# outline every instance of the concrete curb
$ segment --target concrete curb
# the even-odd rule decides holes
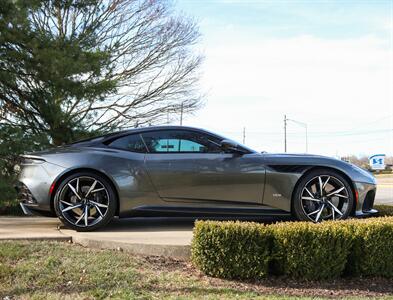
[[[69,242],[75,243],[87,248],[100,249],[121,250],[141,255],[163,256],[168,257],[186,260],[189,260],[191,255],[191,247],[188,245],[175,245],[153,244],[130,243],[117,241],[113,241],[94,239],[83,237],[65,235],[64,237],[47,237],[43,236],[39,237],[10,237],[0,238],[0,241],[46,241]]]
[[[41,237],[10,237],[0,238],[0,241],[51,241],[68,242],[72,242],[72,237],[68,236],[60,237],[47,237],[43,236]]]
[[[191,251],[191,247],[188,245],[173,245],[151,244],[130,243],[117,241],[110,241],[94,239],[84,237],[80,237],[72,236],[72,242],[83,246],[88,248],[103,249],[121,250],[129,252],[136,254],[143,255],[163,256],[187,260],[190,259]]]

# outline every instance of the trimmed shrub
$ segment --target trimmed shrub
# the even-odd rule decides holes
[[[382,216],[393,216],[393,206],[389,205],[375,205],[374,208],[380,213],[377,215]]]
[[[393,217],[382,217],[363,220],[352,221],[348,222],[348,226],[352,226],[354,241],[353,247],[349,256],[346,273],[353,276],[379,276],[393,278]]]
[[[269,225],[236,222],[198,221],[194,229],[194,238],[192,244],[192,260],[195,265],[206,274],[223,278],[256,279],[263,277],[270,273],[306,279],[319,279],[336,278],[343,274],[354,276],[377,276],[393,278],[393,216],[367,219],[340,221],[328,221],[317,225],[310,222],[288,222]]]
[[[352,232],[348,226],[344,226],[344,222],[326,222],[322,224],[314,224],[310,222],[293,222],[273,225],[274,241],[273,251],[275,259],[275,265],[279,274],[283,274],[298,278],[313,279],[322,279],[339,277],[343,272],[345,268],[348,256],[352,246]]]
[[[247,222],[242,223],[238,222],[197,221],[194,230],[194,236],[192,244],[192,260],[195,265],[205,273],[212,276],[233,279],[255,279],[265,277],[268,272],[269,261],[271,256],[270,250],[271,250],[272,237],[270,227],[259,224]]]

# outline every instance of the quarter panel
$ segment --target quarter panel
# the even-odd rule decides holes
[[[116,187],[119,198],[119,212],[122,214],[131,210],[135,207],[145,204],[156,205],[164,203],[159,197],[149,178],[144,166],[144,158],[145,154],[139,153],[135,153],[123,150],[85,147],[87,148],[70,148],[65,151],[63,149],[54,153],[46,154],[44,158],[54,163],[63,165],[65,170],[62,174],[79,169],[92,169],[101,172],[110,178]]]

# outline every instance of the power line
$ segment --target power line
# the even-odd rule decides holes
[[[371,130],[369,128],[361,130],[352,129],[348,130],[332,131],[308,131],[309,136],[310,135],[353,135],[368,134],[372,134],[381,132],[381,133],[393,131],[393,128],[383,128]],[[278,135],[282,134],[282,131],[269,131],[257,130],[253,131],[247,130],[247,134],[274,135]],[[388,115],[372,121],[368,122],[362,122],[361,126],[362,125],[368,125],[377,123],[392,118],[393,122],[393,115]],[[219,132],[230,134],[237,134],[239,131],[221,131]],[[290,132],[289,133],[287,129],[287,135],[302,135],[298,132]]]
[[[365,131],[359,131],[355,132],[347,131],[339,131],[312,132],[308,131],[308,135],[320,135],[325,136],[338,135],[342,136],[351,135],[364,135],[369,134],[380,133],[393,132],[393,127],[392,129],[386,128],[388,129],[380,129]],[[274,132],[254,131],[247,131],[247,134],[256,134],[260,135],[264,134],[269,135],[279,135],[283,133],[281,132]],[[303,133],[295,132],[288,132],[287,130],[287,135],[304,135]],[[221,131],[222,133],[229,134],[237,134],[240,132],[234,131]]]

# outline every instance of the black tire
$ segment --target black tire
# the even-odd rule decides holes
[[[355,204],[354,194],[350,184],[347,179],[338,172],[330,169],[316,169],[303,176],[299,181],[293,196],[293,214],[298,220],[318,222],[329,219],[347,219],[352,212]]]
[[[56,191],[54,202],[55,211],[58,217],[66,227],[79,231],[92,231],[107,225],[113,218],[115,214],[117,205],[117,199],[116,194],[110,182],[104,177],[92,172],[79,172],[71,175],[62,180]]]

